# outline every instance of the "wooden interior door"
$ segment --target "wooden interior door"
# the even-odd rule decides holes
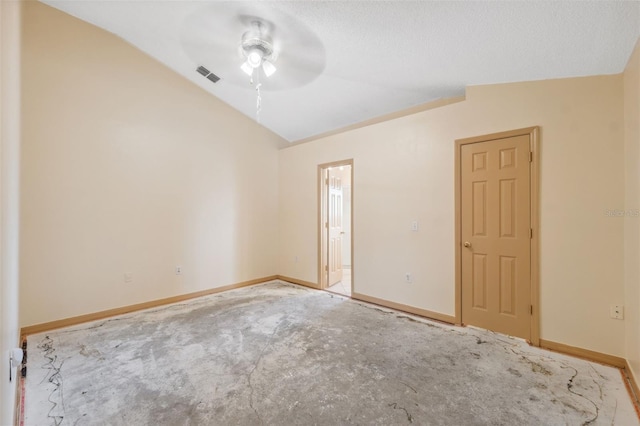
[[[343,271],[342,264],[342,248],[343,226],[343,192],[341,176],[338,169],[330,168],[328,172],[328,203],[327,201],[328,210],[327,214],[328,220],[328,286],[331,286],[342,280]]]
[[[461,145],[460,162],[461,278],[461,310],[463,323],[526,339],[531,338],[531,233],[530,140],[528,134],[483,142]]]

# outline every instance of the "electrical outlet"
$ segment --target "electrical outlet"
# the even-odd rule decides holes
[[[406,272],[408,273],[405,273],[405,282],[408,283],[412,283],[412,274],[410,272]]]
[[[131,272],[125,272],[124,275],[124,282],[127,283],[131,283],[133,280],[133,273]]]
[[[610,308],[610,317],[614,319],[618,319],[620,320],[624,319],[624,309],[623,305],[611,305]]]
[[[175,274],[177,275],[181,275],[182,273],[182,267],[180,266],[176,266],[175,269]]]
[[[413,221],[411,224],[411,231],[416,232],[419,230],[419,225],[418,221]]]
[[[294,263],[298,263],[299,259],[298,255],[297,257],[296,255],[294,258]]]

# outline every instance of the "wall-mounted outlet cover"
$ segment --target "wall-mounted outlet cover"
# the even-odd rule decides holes
[[[610,308],[610,317],[614,319],[618,319],[620,320],[624,319],[624,309],[623,305],[611,305]]]

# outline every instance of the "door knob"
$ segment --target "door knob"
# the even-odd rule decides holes
[[[469,248],[470,248],[472,244],[469,242],[464,242],[464,247]]]

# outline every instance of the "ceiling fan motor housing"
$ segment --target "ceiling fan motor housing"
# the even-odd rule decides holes
[[[257,52],[262,60],[271,58],[274,51],[272,41],[272,39],[261,31],[262,25],[258,22],[256,22],[253,29],[244,33],[242,37],[242,41],[241,45],[244,56],[251,60],[251,52]],[[251,66],[259,66],[259,63]]]

